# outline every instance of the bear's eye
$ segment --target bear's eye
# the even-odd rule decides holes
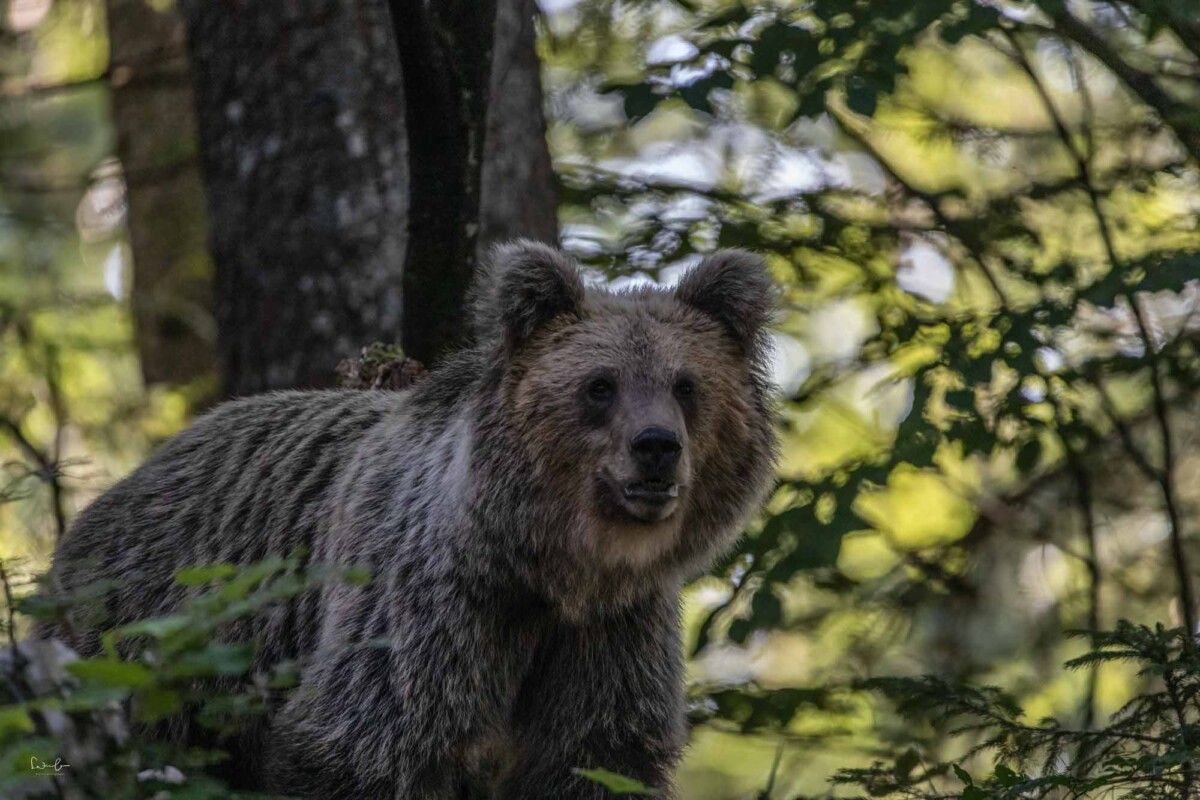
[[[695,394],[696,389],[695,382],[690,378],[684,377],[677,380],[674,387],[674,391],[677,397],[681,399],[691,399]]]
[[[588,381],[586,389],[589,399],[597,403],[606,403],[610,401],[615,394],[616,388],[615,384],[610,378],[604,377],[595,377]]]

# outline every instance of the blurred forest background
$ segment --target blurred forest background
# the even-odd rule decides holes
[[[693,737],[679,780],[684,799],[843,797],[1190,797],[1200,746],[1200,680],[1192,573],[1200,530],[1200,7],[1192,0],[913,0],[539,0],[250,3],[189,0],[7,0],[0,34],[0,563],[20,595],[74,514],[204,408],[223,397],[285,387],[335,385],[337,363],[378,339],[432,365],[460,334],[462,293],[480,251],[513,234],[562,242],[599,282],[669,284],[711,248],[738,245],[765,253],[785,292],[774,365],[785,427],[778,489],[736,553],[686,593]],[[10,709],[0,712],[0,739],[28,728]]]

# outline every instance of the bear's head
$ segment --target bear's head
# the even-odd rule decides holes
[[[580,563],[628,574],[652,569],[683,574],[697,571],[733,541],[766,492],[773,466],[774,429],[765,375],[766,325],[774,310],[775,289],[762,258],[743,251],[721,251],[708,256],[671,290],[649,287],[616,292],[585,286],[572,260],[550,247],[523,241],[498,247],[475,290],[476,338],[493,343],[503,374],[499,387],[505,414],[524,450],[533,474],[511,477],[531,482],[542,497],[570,510],[570,521],[560,532],[565,541],[541,542]]]

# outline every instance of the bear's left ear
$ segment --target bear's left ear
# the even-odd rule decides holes
[[[713,253],[685,275],[676,290],[676,299],[717,319],[747,354],[758,353],[762,332],[774,312],[777,292],[764,259],[756,254],[741,250],[727,249]]]
[[[515,349],[540,327],[560,315],[578,313],[583,303],[584,288],[577,269],[569,257],[549,246],[529,240],[517,240],[494,247],[473,288],[473,320],[476,336],[481,340],[501,336],[510,349]]]

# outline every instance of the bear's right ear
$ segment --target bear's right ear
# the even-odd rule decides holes
[[[577,269],[568,256],[544,244],[522,239],[494,246],[473,287],[473,325],[478,341],[500,336],[510,349],[515,349],[540,327],[561,314],[578,314],[583,302],[584,288]]]
[[[722,323],[728,332],[746,353],[756,356],[761,355],[763,342],[762,334],[774,311],[777,298],[776,288],[766,264],[761,256],[742,250],[728,249],[718,251],[710,255],[683,277],[676,290],[677,299],[711,316]]]

